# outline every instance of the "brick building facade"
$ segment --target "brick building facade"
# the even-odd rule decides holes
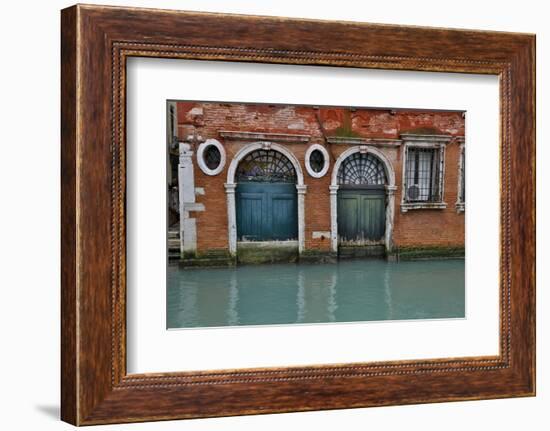
[[[385,255],[391,258],[418,255],[463,255],[465,234],[464,217],[464,112],[422,111],[418,110],[296,106],[285,105],[184,102],[168,102],[168,125],[169,169],[171,256],[190,263],[292,260],[330,260],[338,256]]]

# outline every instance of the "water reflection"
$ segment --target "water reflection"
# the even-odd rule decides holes
[[[182,270],[176,264],[168,267],[167,314],[167,328],[211,327],[249,325],[338,322],[465,317],[464,260],[441,260],[391,263],[383,260],[353,260],[330,265],[300,265],[292,264],[248,266],[233,268]]]

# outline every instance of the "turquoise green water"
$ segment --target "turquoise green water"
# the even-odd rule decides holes
[[[168,270],[167,307],[167,328],[215,327],[249,325],[344,322],[445,318],[460,318],[465,316],[464,260],[450,260],[415,261],[394,263],[381,260],[362,260],[342,261],[336,264],[303,265],[293,264],[264,265],[214,269],[179,269],[177,265],[169,265]]]

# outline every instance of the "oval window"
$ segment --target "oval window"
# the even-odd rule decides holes
[[[325,159],[323,154],[320,150],[316,149],[311,152],[309,162],[311,169],[316,173],[318,173],[322,171],[325,165]]]
[[[221,162],[221,152],[217,147],[213,145],[209,145],[205,150],[203,154],[204,163],[208,168],[213,171],[217,169]]]
[[[224,168],[226,160],[225,150],[221,143],[214,139],[208,139],[199,145],[197,156],[197,162],[201,170],[207,175],[218,175]]]
[[[310,176],[316,178],[320,178],[324,176],[327,172],[329,167],[329,155],[326,149],[322,145],[316,144],[312,144],[306,152],[305,160],[306,168]]]

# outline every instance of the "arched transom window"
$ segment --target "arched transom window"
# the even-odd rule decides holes
[[[387,181],[385,170],[382,161],[377,157],[369,153],[363,153],[357,152],[346,158],[342,163],[339,169],[337,178],[340,185],[385,185]]]
[[[291,162],[286,156],[279,152],[274,150],[266,150],[260,149],[250,153],[239,163],[236,174],[236,182],[267,182],[290,183],[296,183],[297,179],[295,170]]]

